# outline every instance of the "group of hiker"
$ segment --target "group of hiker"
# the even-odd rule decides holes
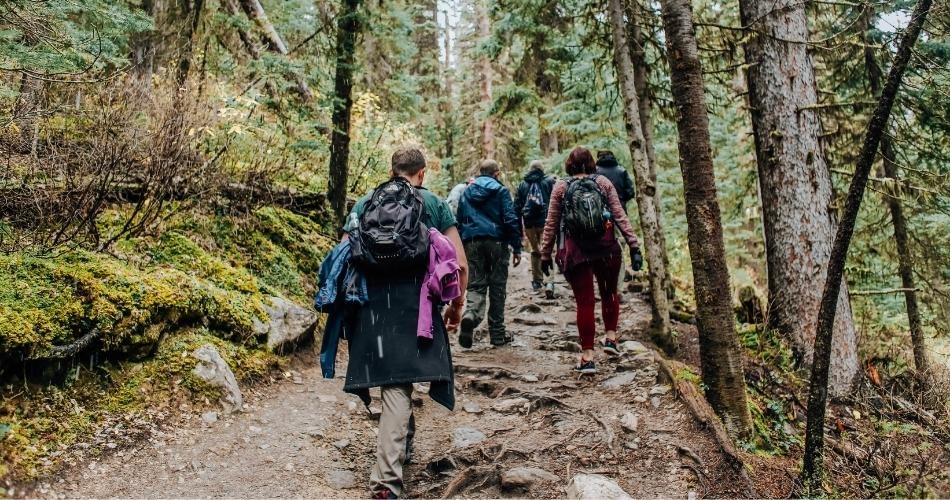
[[[571,289],[577,306],[577,327],[583,349],[574,370],[582,375],[595,373],[595,280],[599,292],[604,326],[602,349],[608,355],[619,355],[619,281],[624,267],[620,241],[629,246],[632,269],[639,270],[642,264],[638,241],[626,214],[625,204],[634,196],[632,180],[609,151],[598,152],[597,162],[587,148],[575,147],[565,161],[566,178],[558,179],[545,173],[542,161],[532,161],[514,196],[501,181],[501,165],[490,158],[480,162],[478,175],[454,187],[445,201],[423,187],[427,165],[421,149],[403,146],[392,155],[391,178],[357,201],[344,224],[342,242],[327,256],[320,270],[316,309],[329,314],[319,357],[325,378],[333,378],[338,341],[346,338],[349,357],[343,391],[356,394],[369,406],[369,388],[381,387],[382,410],[379,421],[377,456],[369,479],[373,498],[396,498],[403,492],[403,467],[411,458],[415,427],[411,398],[414,383],[429,383],[429,397],[451,410],[455,407],[450,332],[458,331],[458,346],[472,348],[475,330],[487,315],[489,342],[499,348],[514,341],[504,319],[509,267],[521,264],[522,241],[526,239],[531,251],[532,290],[554,299],[554,286],[549,277],[556,263]]]

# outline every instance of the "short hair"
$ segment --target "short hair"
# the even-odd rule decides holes
[[[612,151],[608,150],[599,150],[596,155],[598,160],[605,157],[614,157],[614,155]]]
[[[480,175],[493,175],[500,171],[500,167],[498,163],[494,160],[490,159],[486,159],[481,162],[480,167]]]
[[[533,170],[538,170],[543,171],[544,169],[544,165],[542,161],[540,160],[533,160],[530,164],[529,168]]]
[[[574,148],[565,160],[565,170],[568,175],[576,175],[581,173],[590,174],[596,172],[596,165],[592,155],[588,149],[579,146]]]
[[[393,154],[391,160],[391,166],[394,173],[398,175],[404,175],[411,176],[415,175],[426,167],[426,161],[425,156],[420,148],[413,146],[404,146],[397,149]]]

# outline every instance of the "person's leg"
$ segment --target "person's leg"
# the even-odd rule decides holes
[[[531,253],[531,271],[533,284],[537,284],[540,285],[543,281],[543,276],[540,265],[541,261],[540,247],[543,228],[525,228],[525,232]]]
[[[596,277],[600,294],[602,313],[607,339],[612,340],[618,340],[617,329],[619,317],[618,282],[618,268],[622,268],[621,259],[622,254],[618,253],[593,263],[593,272]]]
[[[463,244],[469,266],[469,281],[467,289],[467,297],[465,313],[461,321],[459,338],[461,347],[471,347],[474,329],[481,323],[484,317],[487,291],[489,282],[488,271],[491,264],[490,260],[485,258],[483,247],[484,241],[473,241]]]
[[[593,352],[595,329],[594,307],[595,303],[592,270],[590,265],[584,264],[574,268],[565,276],[572,289],[577,307],[576,318],[577,325],[583,351],[582,358],[588,360],[593,359]]]
[[[505,313],[506,289],[509,270],[510,250],[505,242],[491,242],[491,268],[489,274],[489,307],[488,311],[489,329],[492,344],[501,345],[505,343],[506,332],[505,325]]]
[[[371,490],[375,492],[384,489],[388,489],[396,495],[401,496],[403,485],[403,463],[405,458],[407,437],[410,419],[412,415],[411,396],[413,388],[412,383],[381,387],[382,405],[382,412],[379,419],[377,458],[371,472],[370,481]]]

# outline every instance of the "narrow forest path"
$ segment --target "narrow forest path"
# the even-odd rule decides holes
[[[418,429],[414,459],[405,472],[409,497],[441,497],[447,488],[468,497],[528,496],[533,497],[562,497],[570,477],[579,472],[599,473],[619,483],[632,497],[693,497],[743,495],[743,485],[734,478],[714,441],[695,421],[666,385],[656,383],[657,366],[650,351],[632,349],[613,361],[599,357],[599,374],[579,380],[570,370],[575,357],[574,307],[563,282],[558,284],[559,300],[543,300],[530,292],[527,265],[512,270],[509,286],[508,321],[517,341],[504,348],[490,348],[483,329],[472,350],[455,349],[458,406],[450,413],[417,390],[414,396]],[[178,427],[162,430],[138,446],[66,471],[45,494],[87,497],[366,497],[368,473],[375,451],[375,421],[356,397],[341,393],[342,380],[322,380],[313,352],[299,355],[289,380],[249,393],[245,411],[209,424],[195,414]],[[624,340],[634,339],[648,320],[648,306],[639,298],[628,295],[621,318]],[[552,474],[520,490],[510,490],[511,469],[534,466]]]

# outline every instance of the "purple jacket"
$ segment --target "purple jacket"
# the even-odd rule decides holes
[[[446,303],[460,296],[461,294],[459,279],[459,265],[455,248],[451,241],[436,229],[429,228],[429,260],[427,272],[424,278],[419,303],[419,312],[417,333],[420,338],[432,339],[432,317],[429,312],[433,310],[433,303]]]

